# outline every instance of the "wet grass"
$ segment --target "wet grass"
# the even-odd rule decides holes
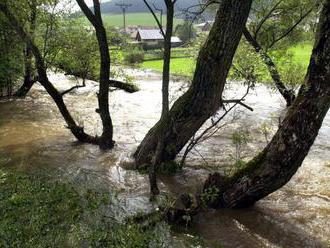
[[[35,173],[31,174],[20,172],[11,172],[0,167],[0,247],[117,247],[147,247],[152,244],[155,247],[165,247],[167,246],[162,239],[160,233],[165,232],[155,228],[145,228],[133,223],[119,223],[111,217],[106,215],[100,209],[111,206],[111,202],[108,194],[97,192],[89,189],[83,190],[67,182],[46,175],[42,173]]]

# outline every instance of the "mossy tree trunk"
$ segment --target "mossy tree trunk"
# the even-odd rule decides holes
[[[241,37],[243,28],[246,22],[251,6],[251,0],[242,1],[236,0],[224,0],[220,4],[213,27],[206,42],[202,48],[199,54],[193,81],[188,91],[175,102],[166,117],[158,122],[147,134],[134,155],[138,167],[144,164],[149,164],[155,153],[157,142],[163,128],[165,128],[164,137],[164,143],[161,161],[173,160],[176,156],[195,133],[196,133],[206,120],[210,118],[222,105],[222,94],[226,80],[233,58]]]
[[[220,174],[211,175],[204,185],[204,189],[212,188],[216,188],[218,193],[216,199],[208,204],[214,207],[219,208],[223,207],[232,208],[247,207],[251,205],[280,188],[289,181],[299,168],[307,155],[317,136],[320,128],[330,106],[330,0],[324,1],[315,43],[310,62],[305,82],[297,98],[289,109],[276,134],[268,145],[255,159],[250,162],[242,169],[229,178],[222,177]]]

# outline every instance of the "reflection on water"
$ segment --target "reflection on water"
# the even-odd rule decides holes
[[[118,90],[111,93],[111,112],[114,122],[116,146],[114,150],[109,152],[100,151],[96,146],[77,143],[66,128],[65,124],[51,100],[39,86],[35,86],[28,99],[0,102],[0,164],[10,167],[25,170],[45,168],[54,168],[63,171],[65,175],[77,181],[81,180],[95,182],[95,177],[108,185],[110,191],[116,191],[118,195],[116,204],[118,208],[112,211],[120,219],[128,214],[151,210],[153,206],[148,202],[148,181],[145,175],[120,167],[121,163],[126,160],[159,117],[161,105],[161,83],[157,76],[149,77],[140,72],[137,82],[141,90],[133,95]],[[258,203],[253,208],[244,210],[234,210],[211,211],[199,214],[196,219],[196,224],[191,232],[199,235],[211,246],[219,242],[226,247],[323,247],[330,246],[330,227],[329,223],[330,209],[330,118],[328,114],[319,136],[302,167],[287,186]],[[227,119],[228,125],[207,142],[197,147],[198,151],[189,156],[187,162],[189,166],[181,173],[173,177],[161,177],[161,189],[177,195],[186,191],[195,192],[199,190],[202,182],[215,166],[231,164],[234,148],[229,137],[233,131],[240,128],[249,129],[252,134],[253,139],[244,150],[246,158],[251,157],[267,143],[260,131],[261,124],[266,123],[275,131],[278,124],[278,119],[283,115],[284,104],[278,95],[265,87],[259,87],[247,97],[245,103],[254,108],[253,112],[240,108]],[[88,82],[86,87],[66,96],[65,100],[74,117],[90,134],[99,134],[101,127],[98,116],[95,111],[97,107],[96,93],[99,86],[93,82]],[[68,88],[74,83],[61,74],[55,74],[51,79],[60,90]],[[246,90],[233,82],[226,91],[227,99],[242,96]],[[185,90],[186,84],[174,82],[170,85],[172,102]],[[190,235],[178,232],[172,234],[178,241]],[[239,119],[232,123],[230,119],[239,115]]]

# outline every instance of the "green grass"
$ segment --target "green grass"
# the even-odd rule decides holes
[[[157,24],[154,19],[152,15],[149,13],[130,13],[126,14],[126,25],[131,25],[150,26],[157,26]],[[119,27],[123,27],[123,15],[121,14],[103,14],[102,16],[105,24],[111,26]],[[182,23],[182,20],[180,19],[175,18],[174,21],[174,26],[178,25],[178,24]],[[164,26],[166,23],[166,15],[164,15],[163,18]],[[84,17],[82,17],[85,22],[88,23],[88,20]]]
[[[294,62],[299,63],[305,67],[306,69],[308,65],[312,51],[312,45],[307,43],[308,44],[303,43],[305,44],[300,44],[292,47],[288,50],[293,53],[293,58]]]
[[[171,61],[171,74],[176,75],[191,77],[194,71],[196,61],[192,58],[173,58]],[[147,69],[152,69],[156,71],[162,72],[163,62],[162,60],[155,60],[151,61],[146,61],[142,63],[142,68]]]
[[[63,247],[115,247],[124,248],[129,247],[140,248],[149,247],[150,243],[154,243],[154,247],[161,247],[160,233],[165,231],[156,231],[157,228],[151,227],[143,227],[132,222],[120,223],[105,214],[102,210],[105,205],[108,209],[111,205],[111,201],[108,194],[72,184],[41,173],[28,174],[21,172],[12,172],[0,168],[0,247],[26,247],[30,248]]]
[[[171,74],[191,77],[194,71],[196,62],[194,58],[174,58],[182,53],[183,55],[187,50],[186,48],[180,49],[174,48],[172,53],[173,57],[171,61]],[[294,63],[301,64],[306,70],[309,63],[310,57],[312,50],[312,45],[307,43],[308,44],[299,44],[291,47],[288,51],[292,52],[292,59]],[[156,71],[162,72],[163,61],[161,59],[157,60],[144,61],[142,64],[142,68],[147,69],[152,69]],[[150,51],[146,53],[145,59],[153,59],[157,56],[153,56]]]

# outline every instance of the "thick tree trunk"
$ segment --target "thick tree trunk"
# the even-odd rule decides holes
[[[159,135],[163,128],[165,128],[164,145],[161,161],[173,160],[189,140],[198,130],[208,118],[210,118],[222,105],[222,101],[221,97],[228,72],[232,63],[233,57],[241,37],[243,28],[246,22],[251,6],[251,0],[242,1],[236,0],[225,0],[221,2],[214,24],[207,41],[201,50],[198,58],[193,81],[191,86],[185,94],[176,101],[164,120],[160,120],[148,133],[136,151],[135,156],[137,167],[145,164],[149,164],[155,152]]]
[[[256,39],[255,40],[246,27],[245,27],[243,31],[243,33],[246,39],[249,43],[261,57],[264,63],[267,67],[270,74],[274,82],[276,87],[285,100],[286,100],[287,106],[291,106],[295,98],[295,95],[293,91],[288,89],[287,88],[283,82],[282,82],[280,74],[275,64],[269,55],[263,50],[261,46]]]
[[[229,178],[224,178],[217,174],[211,175],[205,184],[204,189],[214,187],[218,189],[219,194],[215,201],[209,204],[214,207],[227,207],[232,208],[247,207],[285,185],[298,170],[313,144],[324,119],[330,107],[330,0],[325,0],[321,15],[319,26],[313,51],[304,87],[300,92],[297,98],[288,111],[285,118],[276,134],[263,152],[245,166],[245,168],[239,171]]]

